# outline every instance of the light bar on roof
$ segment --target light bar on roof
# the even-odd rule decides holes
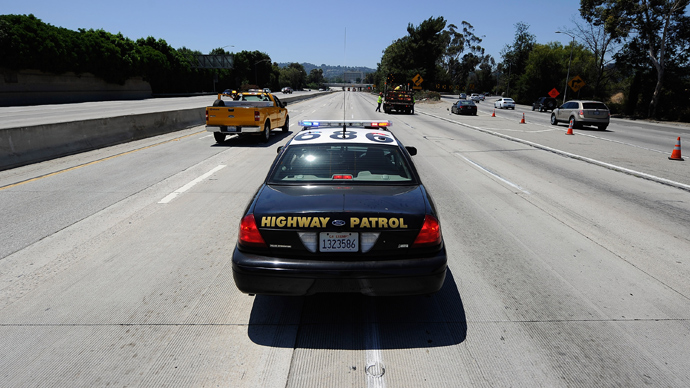
[[[306,129],[313,128],[322,128],[333,127],[342,128],[343,126],[348,127],[377,128],[386,128],[392,126],[392,122],[385,120],[301,120],[298,124]]]

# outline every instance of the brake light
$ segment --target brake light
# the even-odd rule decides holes
[[[412,246],[413,247],[419,247],[439,245],[442,239],[439,220],[434,217],[430,215],[426,215],[425,218],[424,223],[419,233]]]
[[[258,111],[254,111],[254,120],[256,121],[260,121],[260,112]]]
[[[584,110],[579,110],[579,113],[580,117],[584,117]]]
[[[349,174],[339,174],[337,175],[333,175],[333,178],[331,179],[338,180],[349,180],[353,179],[353,176]]]
[[[206,123],[208,123],[209,117],[208,110],[206,110],[205,113],[205,117]]]
[[[266,247],[266,244],[259,231],[254,218],[253,214],[249,214],[242,219],[240,227],[239,236],[239,241],[240,245],[249,246],[262,247]]]

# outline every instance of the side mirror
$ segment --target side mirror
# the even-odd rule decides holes
[[[285,107],[289,104],[286,102],[282,102],[282,106]]]
[[[282,150],[283,146],[279,146],[278,148],[277,146],[277,153],[280,153]]]
[[[409,146],[405,146],[405,148],[411,156],[413,156],[417,154],[417,150],[416,147]]]

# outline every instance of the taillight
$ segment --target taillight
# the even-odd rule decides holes
[[[208,123],[209,117],[208,110],[206,110],[205,113],[205,117],[206,123]]]
[[[584,117],[584,110],[579,110],[579,113],[580,117]]]
[[[240,227],[239,236],[239,243],[245,246],[266,247],[266,244],[259,231],[254,218],[253,214],[249,214],[242,219]]]
[[[258,111],[254,111],[254,120],[256,121],[260,121],[260,112]]]
[[[440,224],[438,220],[434,217],[430,215],[426,215],[425,218],[424,223],[417,237],[412,246],[413,247],[418,247],[438,245],[440,244],[442,239],[441,235]]]
[[[337,175],[333,175],[332,179],[337,180],[352,180],[353,178],[354,177],[350,174],[335,174]]]

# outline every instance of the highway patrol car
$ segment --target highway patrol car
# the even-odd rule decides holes
[[[239,290],[247,294],[308,295],[324,292],[350,292],[368,295],[409,295],[434,293],[442,287],[446,274],[447,258],[439,221],[433,201],[423,185],[411,159],[416,152],[416,148],[403,146],[388,129],[390,121],[344,121],[301,121],[302,130],[281,149],[265,180],[250,202],[241,221],[238,239],[232,258],[233,277]]]

